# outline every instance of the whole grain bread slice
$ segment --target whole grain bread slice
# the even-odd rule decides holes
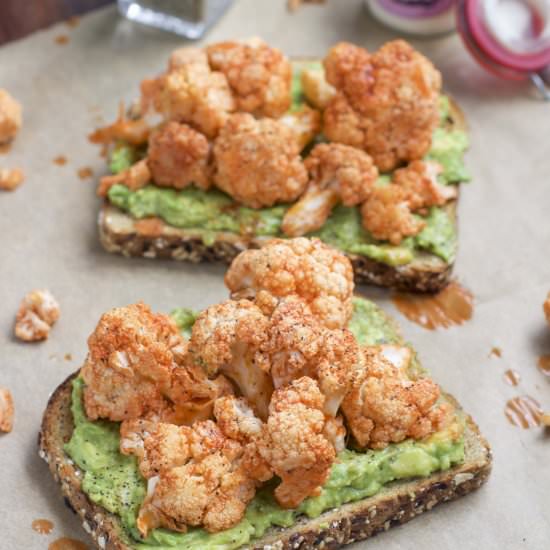
[[[218,261],[229,263],[243,250],[260,247],[269,238],[249,237],[227,232],[217,232],[213,242],[205,244],[202,237],[202,232],[197,230],[176,228],[165,223],[159,218],[135,219],[106,201],[101,208],[98,219],[100,241],[108,252],[121,254],[128,257],[140,257],[177,260],[197,263]],[[435,293],[445,287],[450,279],[453,265],[432,254],[426,252],[418,254],[412,262],[406,265],[392,266],[361,255],[347,254],[353,265],[356,282],[398,289],[413,292]],[[455,101],[451,99],[448,125],[450,129],[466,130],[465,117]],[[456,228],[457,222],[457,200],[447,203],[446,208]],[[310,59],[292,59],[293,65],[306,64],[316,60]]]
[[[463,496],[481,486],[489,476],[492,458],[490,447],[469,415],[466,419],[465,442],[465,460],[463,464],[425,478],[390,483],[374,496],[327,511],[315,519],[301,518],[292,528],[275,528],[268,531],[263,538],[244,548],[251,550],[306,550],[318,548],[333,549],[370,537],[395,525],[404,523],[439,504]],[[39,439],[39,454],[47,463],[52,474],[61,487],[61,491],[68,505],[78,514],[86,531],[90,534],[98,548],[109,550],[126,550],[131,548],[118,518],[101,507],[91,502],[81,489],[82,473],[64,451],[64,444],[69,441],[73,430],[73,420],[70,408],[72,381],[78,373],[74,373],[63,382],[51,396],[44,414]],[[458,404],[450,395],[444,396],[458,408]]]

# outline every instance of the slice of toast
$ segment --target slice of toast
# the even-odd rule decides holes
[[[327,511],[314,519],[302,518],[291,528],[272,528],[262,538],[243,548],[251,550],[302,550],[318,548],[334,549],[346,544],[365,539],[398,524],[404,523],[439,504],[462,496],[480,487],[488,478],[491,468],[491,452],[488,444],[471,418],[467,416],[465,434],[465,459],[463,464],[425,478],[393,482],[385,486],[374,496]],[[90,501],[80,488],[81,472],[64,451],[64,444],[68,442],[73,430],[73,420],[71,412],[71,382],[78,373],[74,373],[61,384],[51,396],[44,414],[39,440],[39,454],[48,463],[50,471],[58,483],[67,503],[79,516],[85,529],[93,538],[98,548],[109,550],[131,549],[118,518]],[[459,409],[458,404],[450,395],[444,396]]]
[[[105,201],[100,211],[98,221],[100,240],[104,248],[109,252],[121,254],[128,257],[138,257],[181,260],[193,262],[211,261],[221,261],[230,263],[237,254],[248,248],[256,248],[272,237],[252,238],[228,232],[218,232],[213,244],[204,244],[201,231],[177,228],[164,223],[160,218],[148,218],[144,220],[137,220]],[[453,264],[427,252],[420,252],[411,263],[399,266],[392,266],[367,257],[354,254],[347,254],[353,265],[356,283],[363,283],[394,288],[406,291],[434,293],[444,288],[450,279]],[[450,129],[466,130],[465,117],[455,101],[450,99]],[[447,203],[446,208],[456,228],[456,218],[457,200]],[[293,64],[310,63],[312,59],[293,59]]]

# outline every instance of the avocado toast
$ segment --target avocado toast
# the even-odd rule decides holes
[[[411,347],[404,343],[394,322],[370,301],[352,296],[351,266],[347,266],[348,290],[335,294],[330,283],[335,273],[340,274],[347,260],[330,253],[320,242],[301,239],[269,245],[258,257],[246,251],[231,267],[225,280],[235,299],[212,306],[200,314],[183,309],[174,310],[170,317],[154,315],[142,303],[106,313],[89,341],[90,353],[82,370],[69,377],[51,396],[44,416],[40,438],[40,454],[61,486],[62,492],[100,548],[334,548],[368,537],[478,488],[490,474],[492,452],[473,421],[448,394],[441,393],[420,365]],[[189,496],[187,481],[201,474],[205,458],[174,456],[173,445],[165,447],[155,430],[171,428],[180,438],[195,437],[206,424],[238,453],[230,475],[240,472],[238,498],[222,482],[200,506],[202,516],[188,515],[190,499],[170,500],[172,493]],[[164,388],[163,409],[151,396],[150,379],[136,378],[129,392],[119,382],[152,352],[161,359],[160,336],[182,366],[171,373],[177,380]],[[315,287],[317,294],[312,302],[297,283],[293,293],[278,294],[261,268],[284,254],[290,263],[292,251],[304,272],[311,268],[325,276]],[[373,400],[369,408],[358,408],[357,390],[363,387],[365,372],[369,383],[377,382],[377,365],[383,367],[381,379],[396,391],[393,399],[405,406],[399,416],[415,412],[405,425]],[[186,387],[186,400],[206,382],[217,391],[213,404],[203,394],[193,409],[172,408],[181,395],[177,381],[185,380],[192,371],[193,385]],[[276,454],[282,438],[297,437],[315,454],[313,462],[294,444],[284,455],[297,453],[290,466]],[[133,341],[132,322],[140,318],[139,339],[155,326],[157,340],[143,340],[150,350],[123,348]],[[235,289],[235,281],[253,265],[255,269],[255,296],[250,287]],[[212,352],[219,353],[228,338],[237,338],[231,352],[215,370]],[[242,343],[256,357],[252,363],[245,361],[246,378],[235,367],[235,354],[242,358]],[[298,434],[277,431],[278,422],[287,413],[300,428]],[[248,410],[237,434],[228,422],[227,412]],[[269,475],[265,476],[257,461],[245,462],[251,455],[267,462]],[[245,425],[255,426],[253,438],[241,439]],[[298,355],[310,358],[316,366],[295,363]],[[297,342],[291,334],[309,332],[309,340]],[[423,396],[413,404],[402,390]],[[215,514],[217,501],[224,502],[224,514]],[[177,417],[188,425],[179,428],[170,423]],[[271,388],[267,394],[257,390],[267,381]],[[210,454],[225,453],[225,446],[211,450]],[[316,406],[313,399],[321,391],[323,397]],[[339,393],[338,384],[345,384],[345,396]],[[202,371],[209,373],[208,381],[200,378]],[[198,486],[209,486],[206,476]],[[227,394],[226,377],[233,387]],[[245,470],[233,469],[244,461]],[[237,410],[226,407],[239,402]],[[184,339],[174,336],[179,329]],[[376,383],[369,391],[376,395]]]
[[[247,195],[235,191],[235,184],[229,187],[217,168],[216,143],[221,137],[213,137],[209,161],[213,167],[214,186],[193,185],[175,189],[150,177],[147,184],[134,189],[121,180],[121,174],[148,155],[148,144],[133,145],[124,139],[124,132],[95,132],[95,140],[102,141],[107,134],[112,144],[110,153],[111,184],[100,193],[105,199],[98,220],[100,239],[106,250],[128,256],[193,261],[231,261],[241,250],[258,247],[271,237],[299,236],[287,230],[289,213],[307,197],[313,178],[308,160],[319,144],[328,143],[331,147],[337,141],[327,139],[325,126],[315,121],[305,131],[299,121],[309,116],[313,119],[323,111],[306,78],[312,75],[327,86],[320,61],[295,59],[291,62],[292,70],[291,108],[279,119],[301,129],[301,156],[310,172],[308,186],[297,199],[269,201],[259,205]],[[346,253],[353,262],[356,281],[420,292],[435,292],[445,286],[449,279],[457,249],[457,224],[456,215],[458,183],[470,179],[462,159],[468,145],[464,117],[454,101],[439,93],[436,99],[438,119],[434,124],[429,146],[421,156],[425,164],[439,166],[436,187],[450,193],[447,199],[424,203],[407,215],[408,230],[398,235],[373,232],[365,226],[371,217],[357,201],[348,204],[335,197],[326,219],[313,230],[299,233],[315,236]],[[374,158],[380,165],[375,187],[386,186],[393,181],[394,174],[412,165],[402,160],[392,168]],[[245,167],[242,178],[246,180],[248,171],[255,171],[255,165],[243,157],[236,160],[235,179],[239,180],[239,167]],[[141,108],[133,109],[134,123],[141,125]],[[401,199],[399,207],[409,211]],[[422,185],[429,185],[424,177]],[[261,168],[256,169],[261,179]]]

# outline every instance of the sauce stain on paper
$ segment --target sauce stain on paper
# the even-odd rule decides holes
[[[88,546],[82,542],[77,540],[65,537],[57,539],[48,546],[48,550],[88,550]]]
[[[473,314],[474,299],[472,293],[453,280],[445,289],[434,295],[418,295],[399,293],[393,295],[392,300],[397,309],[411,321],[416,323],[427,329],[446,328],[456,325],[460,325],[469,320]]]
[[[65,165],[67,162],[67,158],[61,154],[53,159],[53,162],[58,165],[61,166]]]
[[[54,528],[54,524],[50,520],[44,519],[35,519],[31,525],[33,530],[40,534],[50,534]]]
[[[90,167],[86,166],[79,169],[78,169],[77,173],[80,179],[84,180],[89,178],[93,176],[93,171]]]
[[[550,355],[545,355],[547,356],[539,356],[537,364],[538,368],[545,376],[550,377]]]
[[[12,142],[6,142],[8,143],[1,144],[0,147],[0,154],[6,154],[10,152],[12,146]]]
[[[517,386],[521,379],[520,373],[512,369],[508,369],[504,374],[504,379],[509,385],[513,386]]]
[[[68,43],[70,39],[69,38],[67,35],[62,34],[55,37],[55,43],[59,45],[64,45]]]
[[[509,400],[506,405],[505,410],[505,414],[510,423],[515,426],[521,427],[525,429],[538,426],[541,424],[541,420],[543,413],[539,403],[533,398],[529,396],[520,396]]]

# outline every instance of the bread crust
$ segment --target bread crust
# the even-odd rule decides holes
[[[466,458],[463,464],[425,478],[408,481],[396,481],[386,486],[375,496],[328,511],[314,519],[301,518],[292,528],[271,528],[263,538],[242,549],[252,550],[286,550],[335,549],[347,544],[365,539],[389,528],[406,522],[441,503],[461,497],[480,487],[487,479],[491,470],[492,457],[490,447],[469,415],[466,420],[465,445]],[[64,453],[64,444],[68,442],[73,430],[73,421],[70,408],[71,400],[72,381],[78,375],[78,371],[67,378],[54,392],[50,398],[44,414],[39,439],[39,454],[47,463],[54,478],[59,484],[67,505],[78,514],[86,531],[91,535],[97,548],[104,550],[126,550],[130,547],[117,517],[89,500],[80,488],[81,473],[75,463]],[[445,398],[459,408],[458,404],[450,395]]]
[[[175,228],[166,224],[159,218],[149,218],[150,223],[142,224],[106,201],[102,207],[98,218],[99,236],[103,246],[108,252],[121,254],[128,257],[138,257],[179,260],[193,262],[220,262],[230,263],[238,253],[249,248],[257,248],[269,238],[246,238],[233,233],[217,232],[215,241],[208,245],[204,244],[201,232],[188,229]],[[409,264],[398,266],[392,266],[366,257],[353,254],[347,254],[352,263],[357,283],[374,285],[393,288],[409,292],[434,293],[444,288],[450,280],[454,262],[448,263],[432,254],[422,253]],[[466,130],[465,117],[455,101],[451,99],[450,104],[451,128]],[[457,200],[450,202],[446,207],[452,218],[456,228],[457,220]]]

